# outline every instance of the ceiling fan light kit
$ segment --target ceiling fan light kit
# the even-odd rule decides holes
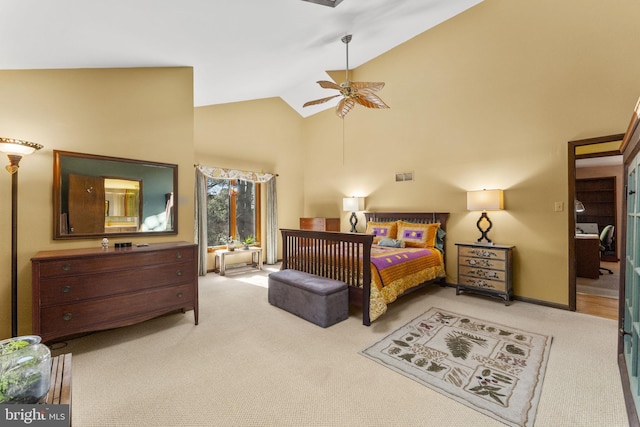
[[[331,7],[335,7],[343,1],[341,0],[302,0],[309,2],[317,4]]]
[[[389,108],[380,97],[374,93],[383,88],[385,84],[384,82],[353,82],[349,80],[348,45],[352,38],[352,35],[346,35],[340,39],[346,45],[346,80],[339,85],[333,82],[327,81],[320,81],[316,82],[323,88],[339,90],[340,94],[307,102],[302,107],[321,104],[337,97],[342,96],[336,107],[336,114],[342,119],[357,103],[367,108],[380,109]]]

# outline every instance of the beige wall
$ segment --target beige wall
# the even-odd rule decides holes
[[[69,241],[53,241],[52,190],[53,149],[178,164],[179,178],[179,234],[175,236],[127,239],[133,242],[146,242],[180,240],[193,241],[193,75],[191,67],[172,68],[76,70],[0,71],[0,136],[29,140],[43,144],[43,149],[22,160],[19,174],[18,225],[19,334],[31,334],[31,270],[30,259],[37,251],[100,245],[100,238]],[[10,336],[10,180],[9,173],[2,172],[0,186],[1,214],[0,241],[5,242],[0,248],[0,337]]]
[[[278,224],[280,228],[298,228],[298,218],[302,215],[303,203],[303,185],[305,164],[301,161],[304,145],[302,131],[303,119],[278,97],[254,101],[195,108],[194,142],[196,162],[204,165],[278,174],[277,181],[278,203]],[[266,213],[265,198],[263,197],[263,219]],[[260,240],[265,241],[264,228]]]
[[[636,16],[640,16],[640,3],[631,1],[525,1],[489,0],[402,45],[355,70],[353,81],[385,81],[386,85],[379,95],[392,107],[388,110],[353,109],[342,123],[330,110],[305,120],[305,215],[342,216],[342,230],[348,230],[346,213],[341,212],[341,197],[353,195],[366,195],[366,210],[409,211],[436,210],[451,212],[447,242],[447,279],[455,284],[457,276],[455,242],[474,241],[479,235],[475,223],[480,213],[466,211],[465,191],[486,188],[504,188],[506,210],[489,214],[494,224],[489,236],[497,243],[515,245],[515,293],[519,296],[562,305],[568,304],[568,212],[554,212],[554,202],[568,203],[567,141],[624,132],[640,92],[640,58],[633,42],[640,37]],[[394,183],[394,172],[414,171],[415,182]]]
[[[495,225],[489,236],[498,243],[515,245],[515,293],[519,296],[563,305],[568,303],[567,233],[568,212],[554,212],[555,201],[570,207],[567,196],[567,141],[624,132],[640,92],[640,59],[633,42],[640,38],[640,3],[632,0],[605,2],[594,0],[536,1],[486,0],[479,5],[356,69],[352,80],[387,82],[380,94],[392,109],[377,111],[356,108],[342,121],[330,110],[303,120],[278,98],[193,109],[193,81],[191,68],[23,71],[0,71],[0,133],[4,136],[31,140],[46,145],[43,150],[23,160],[20,175],[19,220],[20,333],[30,333],[30,257],[40,250],[97,245],[99,240],[52,241],[51,189],[53,148],[179,164],[179,240],[193,240],[193,163],[278,173],[279,227],[296,227],[300,216],[341,216],[343,231],[348,230],[348,213],[341,212],[341,198],[353,195],[367,196],[366,210],[407,211],[439,210],[451,212],[447,241],[448,281],[456,282],[455,242],[474,241],[478,234],[475,224],[479,213],[466,211],[465,191],[486,188],[504,188],[506,210],[489,214]],[[9,335],[9,244],[0,247],[0,337]],[[0,241],[10,242],[9,177],[7,173],[1,186]],[[394,173],[414,171],[414,182],[394,183]]]

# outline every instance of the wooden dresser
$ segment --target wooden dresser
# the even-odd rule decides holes
[[[458,251],[458,282],[456,288],[456,295],[465,291],[483,294],[503,299],[508,306],[513,297],[513,246],[497,245],[481,245],[461,243],[457,243]]]
[[[44,342],[75,334],[101,330],[133,324],[177,310],[194,310],[194,321],[198,324],[198,300],[197,245],[185,242],[169,242],[137,247],[71,249],[38,252],[32,259],[32,286],[33,334],[41,336]]]
[[[319,217],[317,218],[300,218],[300,229],[304,230],[325,231],[335,231],[340,232],[340,218],[325,218]]]

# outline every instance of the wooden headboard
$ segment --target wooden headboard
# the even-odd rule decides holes
[[[449,213],[443,212],[416,212],[412,213],[390,212],[365,212],[364,214],[367,221],[382,222],[389,222],[399,220],[416,223],[440,223],[442,229],[446,231],[446,223]]]

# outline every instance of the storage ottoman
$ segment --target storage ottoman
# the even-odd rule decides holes
[[[348,288],[346,283],[291,269],[286,269],[268,275],[268,300],[270,304],[285,310],[317,325],[325,328],[348,318]]]

